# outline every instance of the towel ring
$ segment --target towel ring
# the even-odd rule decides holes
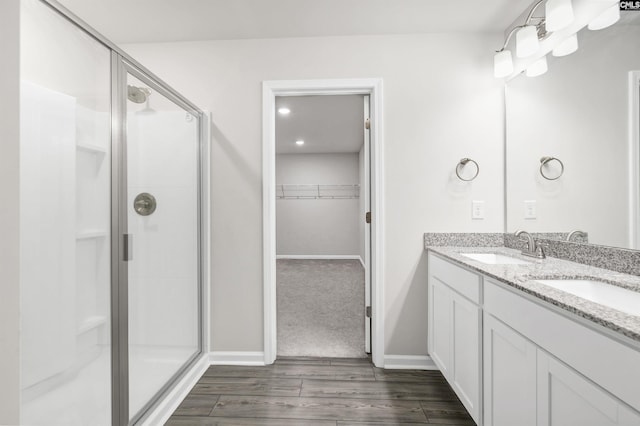
[[[545,156],[540,159],[540,173],[542,177],[548,180],[556,180],[560,178],[563,174],[564,172],[564,165],[562,161],[555,157]],[[550,177],[546,175],[545,174],[543,170],[544,166],[548,163],[555,160],[560,164],[561,170],[560,168],[560,173],[555,177]]]
[[[477,162],[469,158],[462,158],[457,165],[455,171],[458,178],[463,181],[471,181],[475,179],[478,175],[479,173],[479,166]],[[476,168],[476,172],[475,173],[471,178],[467,179],[463,178],[460,173],[461,169],[468,163],[470,163],[470,162],[474,164]]]

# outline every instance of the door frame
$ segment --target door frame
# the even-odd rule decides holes
[[[629,247],[633,249],[639,249],[640,247],[640,173],[640,71],[630,71],[629,74],[629,166],[629,228]]]
[[[275,361],[277,352],[276,269],[276,244],[275,141],[275,96],[340,95],[348,95],[361,94],[370,96],[371,116],[370,136],[371,140],[370,160],[371,186],[371,274],[372,340],[371,350],[373,363],[380,368],[384,365],[384,293],[383,268],[384,264],[383,245],[384,240],[383,211],[384,180],[383,175],[383,82],[381,78],[364,79],[292,80],[263,81],[263,153],[263,236],[264,358],[265,364],[271,364]]]
[[[372,318],[368,317],[366,311],[366,307],[371,305],[371,228],[370,224],[366,223],[366,212],[371,212],[371,151],[371,132],[366,123],[370,119],[371,113],[371,100],[369,95],[363,95],[364,100],[363,105],[364,109],[363,122],[364,133],[363,148],[363,182],[359,183],[364,186],[364,191],[360,191],[363,195],[364,203],[359,205],[365,208],[358,211],[361,216],[360,220],[365,219],[364,246],[364,259],[361,258],[365,271],[365,353],[372,353]]]

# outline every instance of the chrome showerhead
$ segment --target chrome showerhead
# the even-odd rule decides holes
[[[128,99],[133,102],[140,104],[145,102],[151,94],[151,89],[147,88],[142,87],[142,88],[130,85],[128,85]]]

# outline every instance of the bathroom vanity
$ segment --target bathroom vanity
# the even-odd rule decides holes
[[[640,277],[553,258],[538,259],[522,256],[518,250],[501,247],[428,247],[428,289],[429,305],[428,349],[431,357],[478,425],[537,425],[640,425],[640,304],[633,304],[633,298],[640,295]],[[580,292],[590,285],[589,292]]]

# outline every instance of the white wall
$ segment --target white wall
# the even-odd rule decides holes
[[[263,350],[262,213],[262,100],[261,83],[266,80],[382,77],[384,81],[385,199],[384,235],[385,349],[387,354],[425,355],[427,350],[427,273],[422,238],[424,232],[464,231],[503,232],[503,83],[493,78],[492,53],[502,42],[501,35],[478,35],[433,34],[427,35],[340,37],[166,43],[124,46],[126,50],[202,108],[211,111],[213,119],[212,176],[212,253],[211,335],[213,350],[258,351]],[[466,185],[456,181],[454,167],[462,157],[471,157],[480,163],[481,173],[477,180]],[[486,220],[471,221],[471,200],[485,200]]]
[[[3,57],[0,73],[0,131],[1,138],[0,147],[0,236],[0,313],[0,424],[18,424],[19,420],[20,389],[19,366],[19,281],[20,277],[19,238],[19,152],[20,148],[19,141],[19,20],[20,0],[3,0],[0,4],[0,51]]]
[[[357,224],[359,203],[358,198],[344,199],[292,199],[286,198],[276,200],[276,255],[317,255],[328,256],[337,255],[358,256],[360,243],[358,223]],[[358,168],[358,153],[348,154],[280,154],[276,156],[276,185],[303,184],[338,185],[359,183]]]
[[[568,232],[576,228],[588,232],[590,242],[619,247],[629,247],[628,108],[628,70],[640,70],[640,54],[637,49],[629,49],[628,41],[640,39],[640,26],[616,25],[601,31],[583,31],[579,33],[580,49],[568,57],[555,58],[550,62],[548,74],[535,78],[518,77],[507,84],[507,127],[508,216],[507,231],[523,230],[538,232]],[[565,172],[559,180],[549,182],[540,176],[539,169],[541,156],[555,156],[564,162]],[[537,219],[524,219],[524,200],[537,200]]]

